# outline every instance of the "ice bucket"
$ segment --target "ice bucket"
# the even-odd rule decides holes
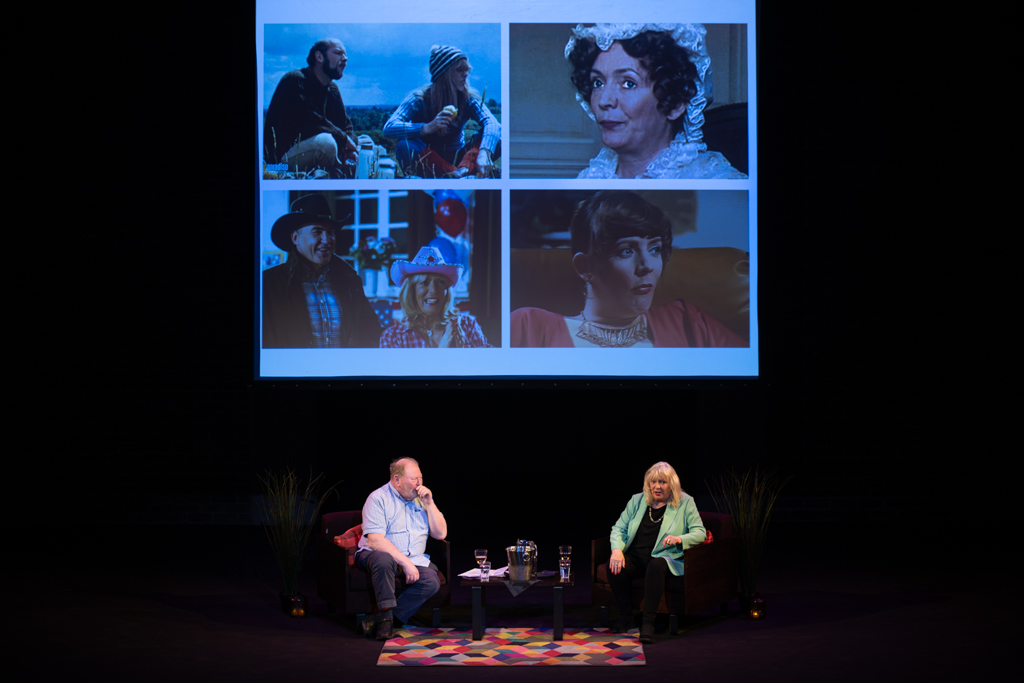
[[[537,545],[531,541],[519,540],[515,545],[507,547],[509,579],[513,581],[527,581],[535,578],[537,571]]]

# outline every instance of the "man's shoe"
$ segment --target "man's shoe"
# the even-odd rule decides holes
[[[374,613],[365,616],[361,623],[362,631],[364,636],[369,638],[375,635],[380,613]]]
[[[639,638],[640,644],[651,644],[655,643],[654,632],[654,623],[644,623],[641,627]]]
[[[629,618],[620,616],[613,624],[610,629],[610,633],[619,634],[627,632],[629,629]]]
[[[376,639],[379,641],[387,641],[392,637],[393,619],[380,619],[377,625],[376,632]]]

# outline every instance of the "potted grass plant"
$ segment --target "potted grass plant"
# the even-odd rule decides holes
[[[772,471],[764,472],[755,467],[741,474],[733,470],[716,479],[709,486],[712,498],[718,510],[732,516],[734,532],[739,542],[740,584],[739,600],[741,613],[745,618],[760,619],[766,615],[764,601],[757,591],[757,577],[763,557],[769,522],[776,499],[788,479],[783,480]]]
[[[319,512],[328,495],[333,492],[337,484],[318,495],[319,485],[323,475],[311,476],[303,487],[293,471],[289,470],[283,473],[266,472],[260,479],[263,485],[262,513],[264,526],[282,577],[283,589],[280,595],[283,610],[291,616],[298,618],[304,617],[307,610],[307,598],[298,591],[297,584],[304,553],[319,516]]]

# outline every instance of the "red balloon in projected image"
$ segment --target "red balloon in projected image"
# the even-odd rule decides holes
[[[466,226],[467,217],[467,213],[465,205],[457,199],[450,198],[439,202],[435,210],[434,217],[435,223],[450,237],[455,238],[463,232]]]

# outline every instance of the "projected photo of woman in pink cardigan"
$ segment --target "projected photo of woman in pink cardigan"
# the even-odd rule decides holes
[[[513,248],[511,278],[511,346],[516,347],[629,348],[662,347],[749,347],[749,263],[746,251],[730,246],[674,249],[673,223],[666,212],[640,194],[627,191],[582,192],[590,196],[578,202],[570,222],[567,248]],[[512,192],[513,230],[538,223],[533,213],[545,213],[545,204],[556,214],[580,191]],[[697,193],[721,203],[742,204],[733,215],[745,215],[746,192],[651,191],[643,193],[681,214],[694,213]],[[512,244],[564,239],[558,232],[524,237],[522,229]],[[681,263],[669,262],[674,254]]]

